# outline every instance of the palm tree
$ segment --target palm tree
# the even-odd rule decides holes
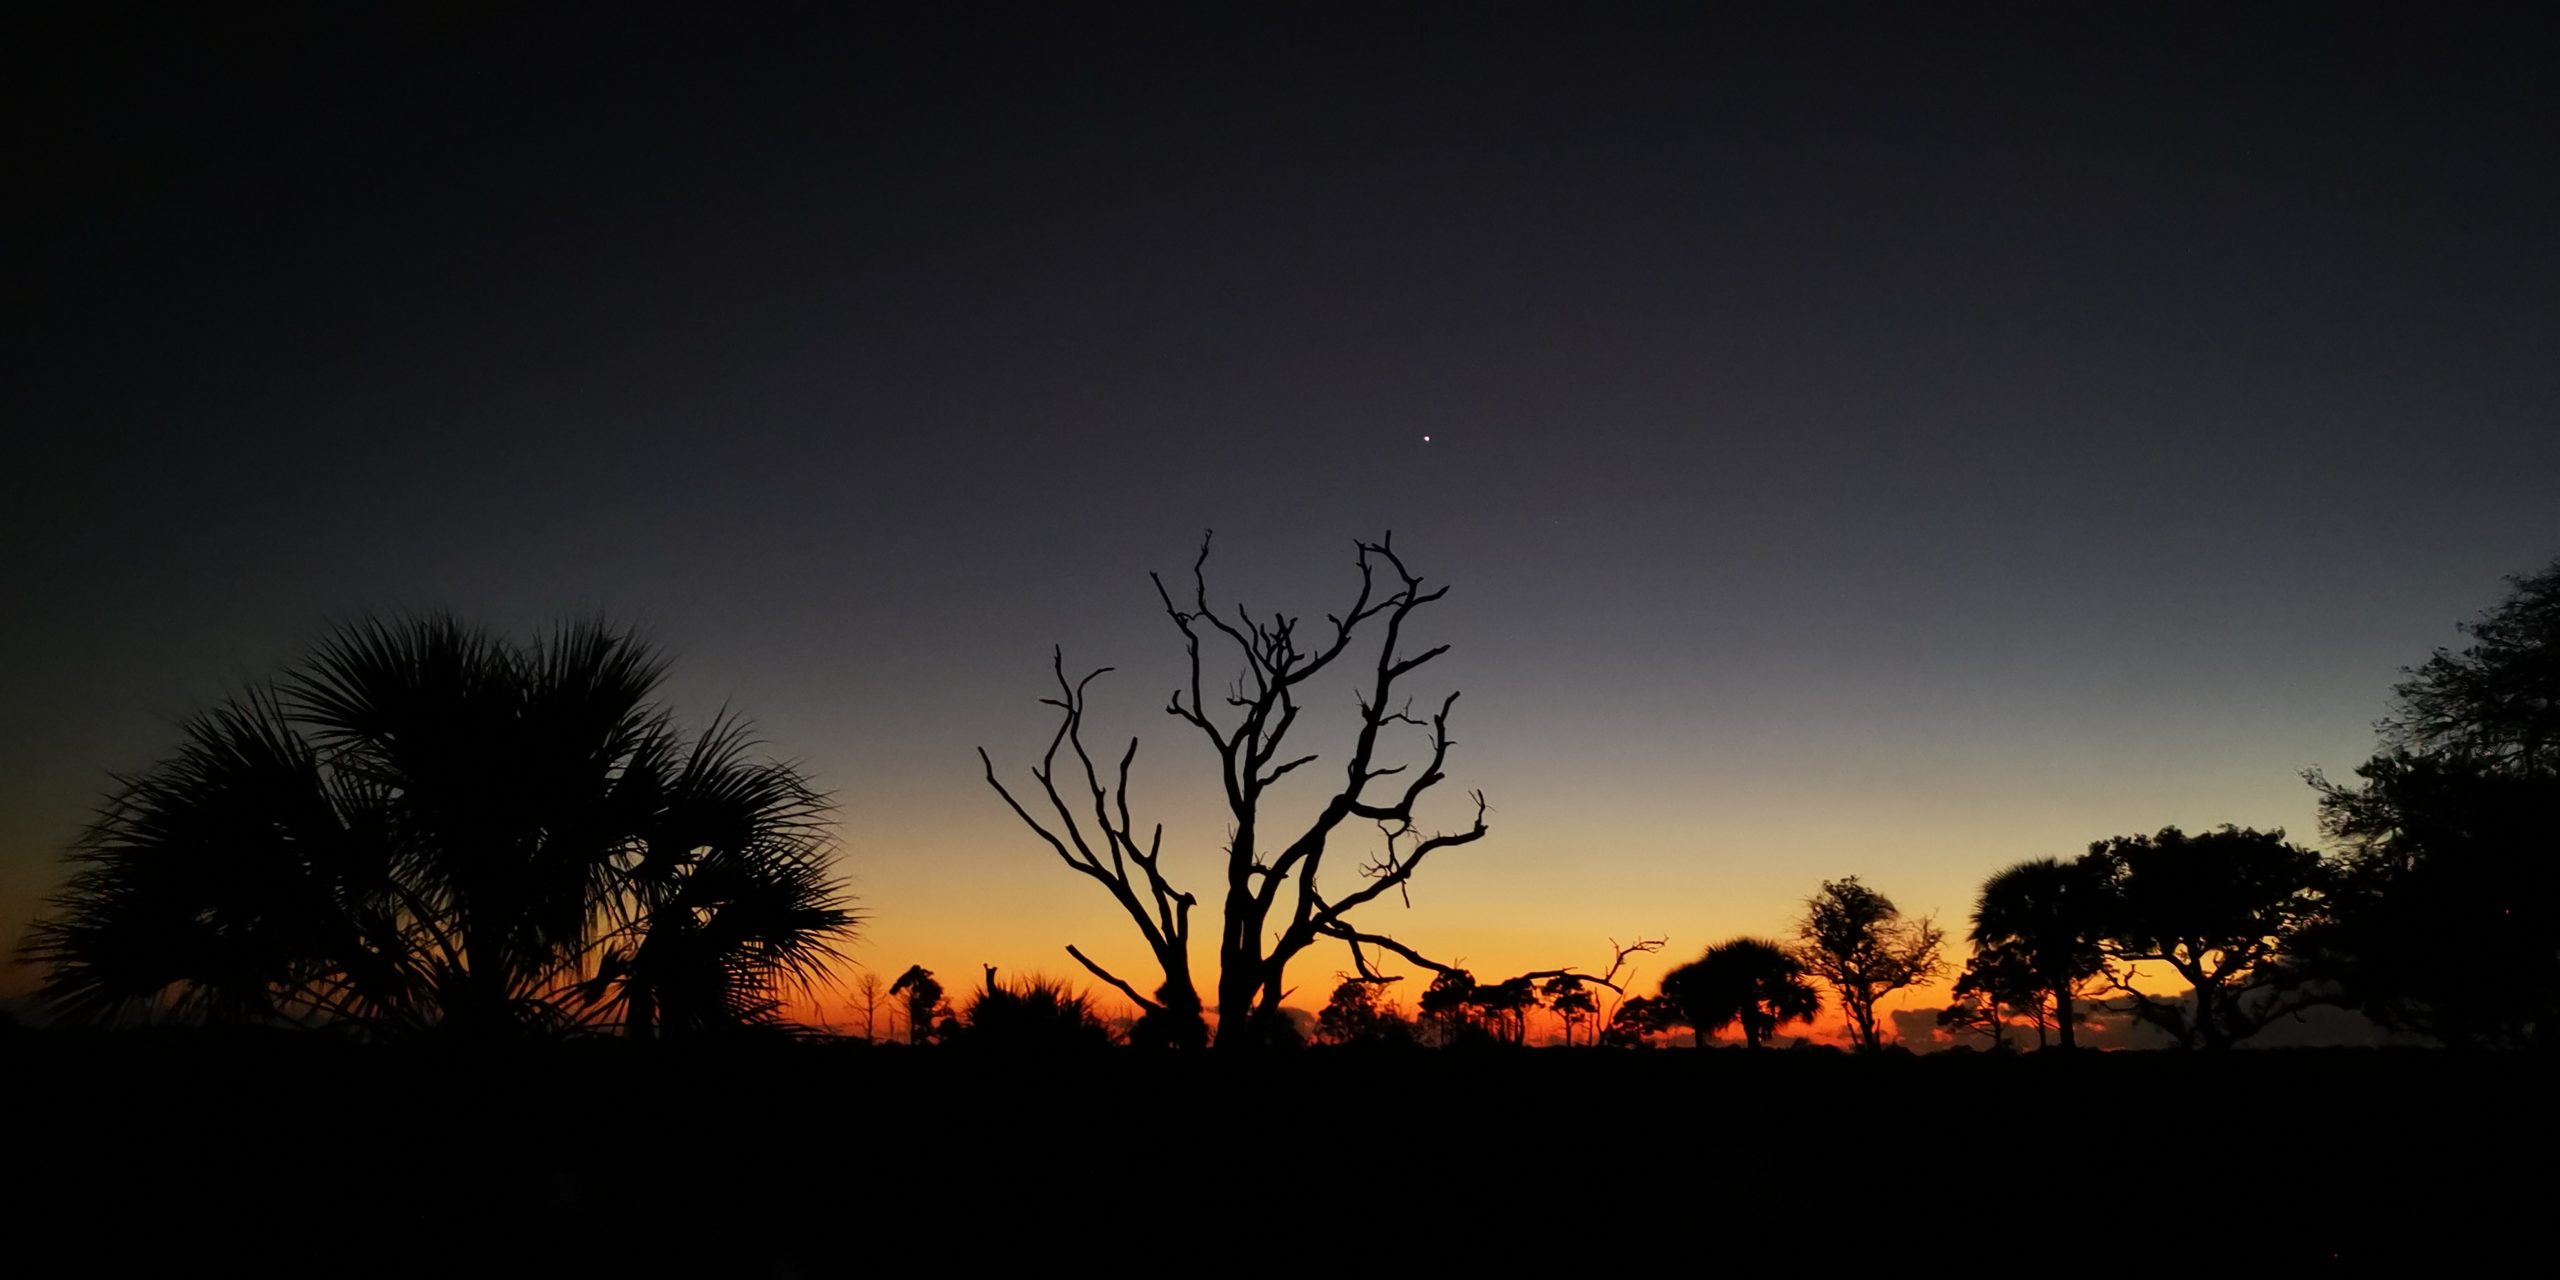
[[[665,664],[634,635],[591,622],[563,627],[536,644],[514,645],[445,617],[356,623],[321,645],[305,664],[189,720],[176,755],[121,784],[69,855],[77,870],[21,952],[50,971],[38,995],[61,1017],[102,1022],[152,1010],[203,1018],[326,1024],[386,1036],[431,1029],[477,1035],[607,1028],[646,1035],[777,1024],[782,1003],[820,976],[859,917],[829,870],[823,799],[791,766],[755,759],[744,724],[724,714],[689,742],[654,698]]]
[[[1985,882],[1973,914],[1973,925],[1969,938],[1976,951],[1975,966],[1986,968],[2004,962],[2033,976],[2033,981],[2051,996],[2061,1049],[2074,1049],[2075,997],[2079,985],[2099,973],[2104,963],[2100,948],[2108,889],[2093,868],[2083,863],[2044,858],[2022,862],[1996,873]]]
[[[1712,946],[1696,961],[1674,968],[1661,980],[1661,994],[1679,1010],[1681,1020],[1691,1026],[1698,1048],[1727,1025],[1741,1024],[1747,1046],[1760,1049],[1781,1024],[1811,1020],[1820,1010],[1820,996],[1793,952],[1776,942],[1745,937]]]

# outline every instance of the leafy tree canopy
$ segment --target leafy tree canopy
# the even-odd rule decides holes
[[[2315,769],[2306,777],[2320,791],[2322,830],[2340,846],[2341,869],[2326,917],[2302,939],[2303,967],[2380,1021],[2458,1045],[2513,1046],[2547,1043],[2560,1014],[2560,776],[2560,560],[2535,575],[2512,579],[2509,597],[2462,629],[2472,642],[2458,652],[2440,649],[2395,688],[2391,711],[2377,726],[2384,749],[2356,770],[2358,783],[2334,783]]]
[[[1807,971],[1830,985],[1839,998],[1861,1049],[1872,1052],[1883,1044],[1876,1011],[1878,1002],[1890,992],[1927,981],[1941,970],[1942,931],[1929,918],[1907,919],[1889,898],[1852,877],[1824,882],[1820,892],[1806,902],[1807,914],[1799,921],[1799,957]]]

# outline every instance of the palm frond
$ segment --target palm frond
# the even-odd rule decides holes
[[[725,713],[688,741],[654,700],[666,663],[632,634],[593,621],[565,625],[535,645],[513,646],[443,615],[358,622],[326,641],[272,689],[253,690],[188,721],[178,753],[120,786],[70,856],[75,872],[20,952],[49,971],[42,997],[65,1017],[102,1021],[154,1009],[195,1017],[345,1023],[390,1036],[434,1028],[533,1035],[615,1025],[646,1033],[766,1024],[842,959],[835,946],[861,919],[829,865],[826,799],[792,766],[754,758],[747,723]]]

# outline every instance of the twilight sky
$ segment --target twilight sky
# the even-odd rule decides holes
[[[1066,942],[1130,973],[1144,954],[1106,899],[1027,836],[977,778],[973,746],[1020,770],[1045,743],[1048,648],[1120,670],[1097,687],[1098,736],[1142,734],[1137,799],[1207,876],[1222,830],[1210,754],[1160,711],[1183,654],[1148,585],[1217,528],[1213,595],[1320,619],[1353,590],[1351,540],[1383,531],[1451,598],[1418,617],[1454,650],[1416,691],[1463,688],[1442,820],[1486,790],[1494,833],[1421,877],[1414,905],[1366,921],[1487,974],[1607,959],[1606,938],[1667,933],[1681,954],[1737,932],[1778,933],[1820,879],[1851,874],[1955,924],[1988,871],[2118,833],[2234,822],[2316,835],[2300,769],[2360,762],[2394,676],[2560,549],[2560,48],[2535,22],[2321,5],[2234,15],[2177,6],[1823,8],[1784,18],[1459,6],[1024,18],[1007,6],[921,6],[929,18],[741,17],[608,5],[581,16],[91,15],[68,5],[7,19],[13,193],[1,428],[0,947],[13,946],[109,773],[148,766],[185,715],[363,611],[442,606],[519,631],[580,611],[639,621],[677,656],[674,705],[696,724],[725,700],[837,794],[872,967],[1071,972]],[[1297,732],[1335,760],[1347,692]],[[1301,1001],[1320,1001],[1339,955],[1300,961]]]

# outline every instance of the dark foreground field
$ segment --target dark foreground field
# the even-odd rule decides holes
[[[849,1046],[753,1044],[716,1052],[606,1043],[483,1053],[161,1034],[0,1040],[11,1111],[6,1158],[13,1254],[100,1275],[179,1266],[295,1273],[780,1275],[1002,1269],[1183,1275],[1311,1266],[1495,1273],[1699,1271],[1766,1260],[1831,1271],[2215,1273],[2231,1264],[2522,1263],[2549,1251],[2552,1106],[2540,1060],[2371,1051],[1856,1059],[1794,1052],[1303,1053],[1245,1062],[1137,1055],[1032,1060]]]

